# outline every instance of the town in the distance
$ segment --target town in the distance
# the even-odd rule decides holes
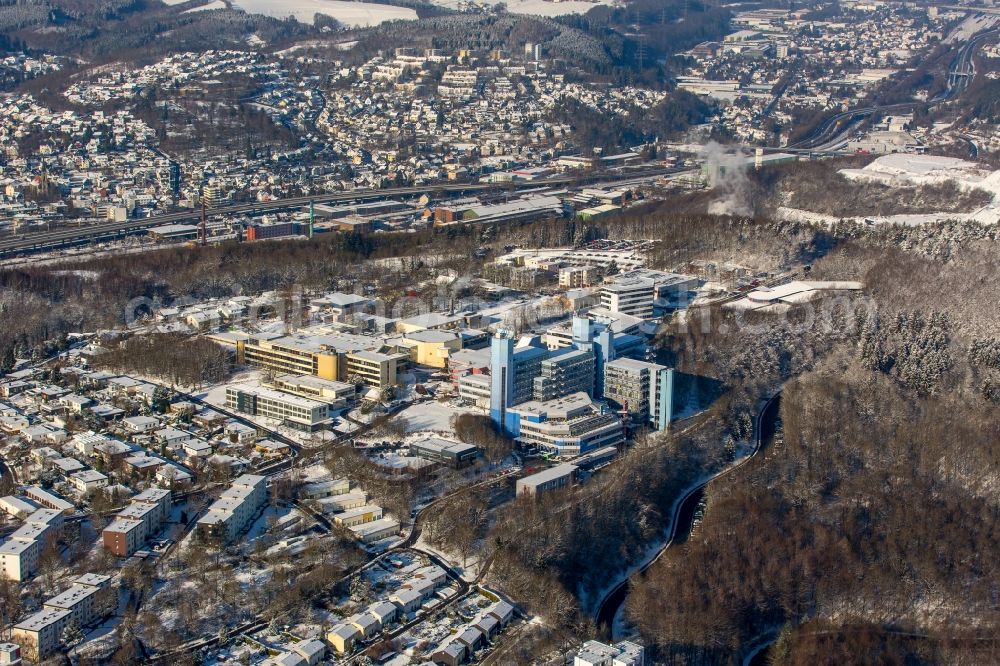
[[[996,554],[1000,545],[1000,411],[1000,252],[1000,4],[881,1],[517,0],[496,4],[457,0],[0,0],[0,665],[415,665],[999,664]]]

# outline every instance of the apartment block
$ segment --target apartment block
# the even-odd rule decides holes
[[[249,474],[244,474],[234,480],[231,485],[208,509],[205,515],[198,520],[198,526],[206,535],[215,537],[227,543],[233,541],[257,513],[267,498],[266,477]]]
[[[163,489],[153,488],[134,496],[128,506],[117,514],[117,518],[102,531],[102,539],[104,547],[116,556],[124,558],[129,557],[142,547],[148,539],[158,533],[169,517],[171,504],[171,491]]]
[[[73,580],[70,588],[58,595],[49,599],[43,603],[43,609],[50,610],[65,610],[70,612],[72,621],[81,627],[87,626],[100,619],[116,605],[115,591],[111,584],[112,577],[107,575],[87,574],[78,577]]]
[[[46,609],[33,615],[14,626],[11,636],[13,640],[21,646],[24,656],[31,661],[39,661],[56,652],[60,644],[62,635],[66,628],[72,622],[72,613],[67,610]]]
[[[63,512],[53,509],[38,509],[27,517],[24,522],[0,547],[0,573],[8,580],[23,581],[35,574],[38,568],[41,554],[48,540],[56,536],[56,531],[63,523]]]
[[[83,628],[102,618],[113,609],[116,603],[115,591],[111,585],[112,576],[87,574],[74,579],[70,588],[60,594],[45,601],[41,610],[14,626],[11,637],[21,646],[25,657],[33,661],[40,661],[59,649],[63,633],[70,624]]]
[[[142,520],[123,518],[117,518],[102,530],[102,540],[104,548],[118,557],[125,558],[129,557],[144,545],[146,538],[146,529]]]

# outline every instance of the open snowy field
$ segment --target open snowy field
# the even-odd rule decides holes
[[[996,196],[1000,195],[1000,171],[995,172],[984,168],[976,163],[956,158],[937,156],[898,153],[880,156],[862,169],[843,169],[838,173],[851,180],[875,182],[891,186],[913,186],[942,184],[948,182],[953,182],[962,189],[980,188]]]
[[[228,8],[226,4],[221,0],[213,0],[206,4],[185,10],[184,13],[190,13],[202,11],[206,11],[224,9]]]
[[[332,17],[344,25],[352,27],[364,27],[377,25],[383,22],[394,20],[414,20],[418,17],[414,9],[373,3],[355,2],[348,0],[237,0],[233,5],[249,13],[256,13],[282,19],[292,17],[303,23],[312,25],[315,14],[320,13]]]
[[[459,407],[450,404],[444,405],[432,402],[424,402],[407,408],[399,412],[398,418],[402,419],[406,425],[407,433],[425,432],[452,433],[451,418],[457,414],[477,411],[470,408]]]
[[[857,169],[843,169],[838,173],[851,180],[872,182],[894,187],[907,187],[944,184],[950,182],[962,190],[981,189],[994,196],[992,202],[972,213],[955,213],[935,212],[867,217],[871,222],[916,226],[948,220],[962,221],[969,220],[985,224],[996,224],[1000,219],[1000,171],[991,171],[976,163],[960,159],[940,156],[905,154],[900,153],[881,156],[863,168]],[[830,216],[808,219],[815,214],[793,209],[781,209],[778,216],[784,219],[819,222],[829,221]]]

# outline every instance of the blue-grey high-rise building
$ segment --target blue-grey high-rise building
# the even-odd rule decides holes
[[[540,375],[542,361],[549,355],[549,350],[543,346],[537,338],[527,336],[516,343],[511,334],[501,331],[493,339],[491,345],[491,417],[494,422],[510,435],[516,437],[519,432],[518,416],[510,412],[508,408],[532,399],[534,378]]]
[[[554,350],[547,349],[536,336],[524,336],[517,341],[510,332],[500,331],[493,339],[491,345],[490,407],[492,421],[510,435],[518,438],[520,431],[520,416],[509,408],[531,400],[546,401],[577,393],[585,393],[593,398],[603,398],[607,364],[619,358],[644,358],[647,348],[643,339],[634,335],[615,335],[608,324],[598,323],[579,316],[573,318],[571,326],[572,340],[569,346]]]

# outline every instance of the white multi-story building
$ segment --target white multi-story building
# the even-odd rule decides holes
[[[41,554],[47,541],[62,523],[63,516],[62,512],[54,509],[38,509],[26,518],[24,524],[12,533],[8,539],[0,546],[0,573],[9,580],[22,581],[33,575],[37,571]]]
[[[244,474],[234,480],[231,485],[208,509],[205,515],[198,520],[199,527],[208,534],[227,542],[234,540],[256,514],[267,498],[266,477],[252,474]]]
[[[519,419],[519,441],[526,446],[536,446],[560,456],[575,456],[602,447],[620,445],[624,440],[624,433],[620,420],[613,413],[603,413],[587,394],[582,392],[547,401],[531,401],[509,408]]]
[[[262,387],[254,388],[238,386],[231,386],[226,389],[227,406],[231,409],[243,413],[276,420],[291,428],[311,432],[321,428],[329,422],[329,404],[315,400]]]
[[[57,650],[66,627],[72,624],[82,628],[100,619],[113,608],[116,600],[111,585],[112,576],[87,574],[74,579],[70,588],[60,594],[45,601],[41,610],[15,626],[12,633],[13,639],[21,645],[27,658],[39,662]]]
[[[602,286],[600,293],[601,306],[611,311],[648,319],[652,317],[654,302],[660,299],[674,299],[697,287],[697,281],[694,277],[643,269],[640,269],[617,275],[612,281]]]
[[[69,610],[72,614],[72,621],[76,622],[78,626],[84,627],[101,618],[109,610],[112,603],[111,576],[94,574],[87,574],[78,577],[72,581],[71,587],[62,593],[45,601],[43,605],[43,609],[54,610]]]
[[[89,470],[81,470],[70,474],[69,481],[79,493],[83,494],[96,489],[107,486],[108,482],[108,477],[102,473],[91,469]]]
[[[326,403],[332,408],[342,408],[355,397],[356,387],[352,384],[337,381],[322,379],[312,375],[285,375],[274,378],[273,386],[280,391],[316,401]]]
[[[490,375],[479,373],[469,373],[459,377],[457,383],[459,396],[464,402],[488,409],[490,405],[491,387],[491,379]]]
[[[21,646],[25,657],[33,661],[40,661],[57,650],[63,633],[72,620],[72,614],[69,610],[46,609],[33,615],[24,621],[17,624],[12,631],[12,639]]]

